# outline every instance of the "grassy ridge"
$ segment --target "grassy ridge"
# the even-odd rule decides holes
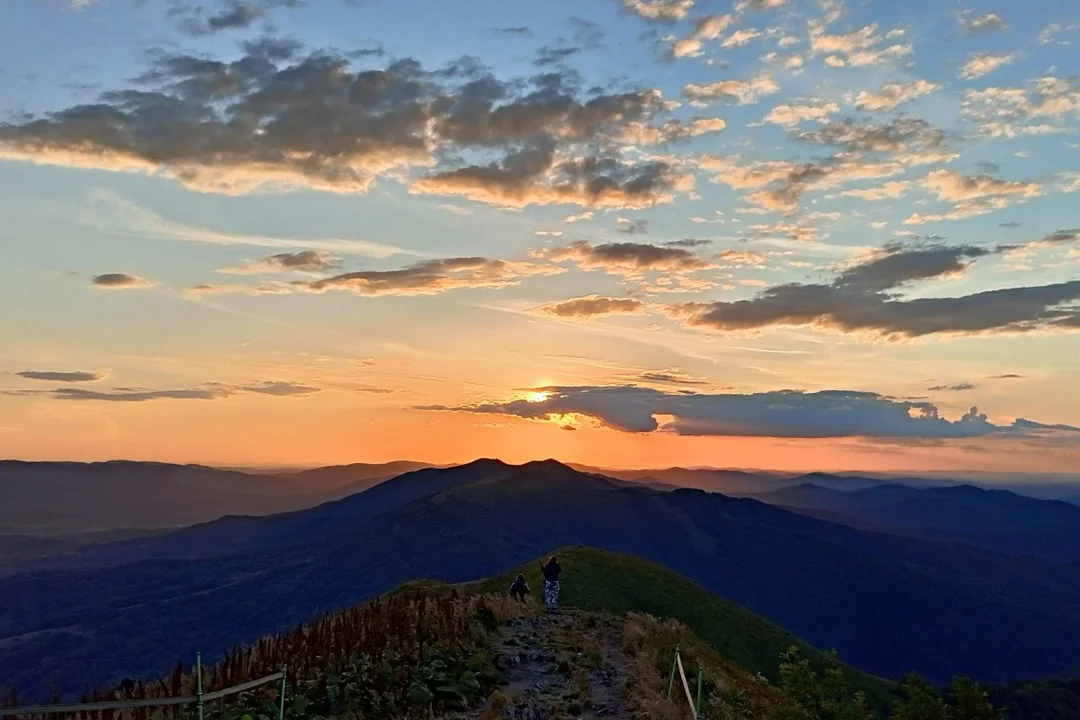
[[[680,620],[727,659],[752,672],[759,672],[773,681],[778,677],[780,653],[794,644],[819,672],[838,662],[782,628],[734,603],[705,590],[690,580],[661,566],[636,557],[584,547],[569,547],[555,551],[563,568],[561,580],[561,602],[566,605],[594,611],[616,613],[641,612]],[[889,703],[895,696],[895,683],[863,673],[841,662],[847,685],[853,690],[863,690],[875,705]],[[484,592],[505,592],[519,571],[526,575],[535,601],[542,601],[543,582],[538,562],[533,562],[520,569],[467,585],[471,589]]]

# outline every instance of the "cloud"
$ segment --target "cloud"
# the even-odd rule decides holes
[[[344,290],[365,296],[404,295],[430,295],[463,288],[500,288],[518,284],[525,277],[563,273],[563,268],[526,262],[515,262],[477,257],[458,257],[424,261],[395,270],[369,270],[344,273],[313,281],[298,280],[256,285],[199,285],[192,289],[193,295],[210,294],[239,293],[252,295],[302,293],[323,293],[332,290]]]
[[[712,240],[704,239],[687,238],[682,240],[669,241],[663,244],[668,247],[685,248],[703,247],[711,244]]]
[[[247,29],[268,15],[269,11],[278,7],[294,7],[301,4],[300,0],[225,0],[217,11],[209,14],[205,12],[205,8],[176,0],[169,0],[169,15],[175,20],[182,31],[194,36],[202,36],[228,30]]]
[[[90,200],[85,210],[85,222],[91,227],[114,234],[139,238],[151,238],[225,246],[246,246],[283,249],[303,248],[352,255],[361,255],[374,258],[388,258],[397,254],[414,255],[422,254],[407,249],[364,240],[337,238],[290,238],[228,233],[171,221],[110,191],[98,189],[89,192]]]
[[[730,24],[732,20],[732,15],[707,15],[696,20],[693,28],[689,34],[673,43],[670,52],[673,57],[678,58],[699,56],[702,52],[702,46],[705,42],[716,39]]]
[[[737,12],[742,12],[746,10],[757,11],[761,11],[775,9],[789,4],[790,0],[740,0],[736,5]]]
[[[228,389],[224,388],[207,388],[168,390],[111,391],[93,391],[76,388],[61,388],[51,391],[54,398],[63,400],[82,401],[139,402],[162,399],[193,400],[210,400],[224,398],[232,394]]]
[[[534,36],[534,32],[530,28],[523,26],[516,27],[507,27],[493,28],[492,32],[497,35],[505,36],[511,38],[515,38],[526,37],[530,38]]]
[[[578,74],[568,70],[543,73],[527,79],[500,80],[473,58],[464,58],[432,71],[410,58],[392,60],[380,69],[354,69],[349,55],[326,51],[305,56],[265,41],[245,44],[245,55],[228,62],[160,51],[132,86],[103,93],[97,101],[0,127],[0,159],[151,174],[172,178],[195,190],[232,194],[300,186],[343,193],[366,193],[380,177],[392,177],[418,192],[471,196],[500,205],[567,203],[636,206],[669,201],[671,186],[663,162],[634,168],[621,157],[620,145],[629,125],[638,127],[675,108],[655,90],[644,89],[608,94],[587,93]],[[717,130],[714,119],[664,126],[678,138]],[[463,158],[483,162],[462,166]]]
[[[1040,44],[1058,44],[1064,46],[1069,46],[1071,41],[1065,40],[1058,40],[1057,36],[1065,32],[1073,32],[1080,28],[1080,24],[1071,24],[1066,26],[1059,23],[1050,23],[1039,33],[1038,40]]]
[[[674,21],[683,19],[692,8],[695,0],[623,0],[624,6],[641,17],[651,20]]]
[[[341,259],[333,256],[323,251],[309,250],[300,252],[274,254],[236,268],[223,268],[217,271],[224,274],[261,274],[283,272],[324,272],[341,266]]]
[[[643,372],[636,376],[635,380],[641,382],[680,385],[704,385],[708,383],[704,380],[696,378],[677,368],[669,368],[663,370]]]
[[[632,433],[651,433],[660,430],[680,435],[707,436],[799,438],[865,437],[878,439],[913,438],[1031,437],[1051,433],[1080,431],[1070,426],[1046,425],[1019,418],[1010,424],[996,425],[974,407],[956,420],[945,419],[934,404],[890,398],[876,393],[845,390],[810,392],[787,390],[742,394],[709,394],[684,391],[670,392],[648,387],[627,385],[623,386],[562,386],[537,388],[545,397],[539,401],[515,400],[456,406],[425,406],[417,409],[506,415],[548,421],[575,415],[592,418],[610,429]],[[656,416],[671,416],[675,419],[662,427]]]
[[[883,36],[878,34],[878,27],[876,23],[846,33],[838,34],[827,33],[825,23],[813,22],[810,25],[810,46],[812,55],[823,54],[827,55],[826,64],[833,66],[849,65],[858,67],[879,64],[904,57],[914,52],[912,45],[898,43],[882,45],[888,39],[899,35],[898,31],[890,31]]]
[[[537,312],[562,317],[591,317],[615,314],[640,314],[646,309],[645,303],[639,300],[630,298],[614,298],[595,295],[589,295],[535,308]]]
[[[794,137],[799,140],[820,145],[833,146],[850,153],[863,152],[883,153],[906,165],[914,165],[947,162],[959,156],[947,146],[944,132],[923,120],[914,118],[898,118],[884,124],[860,123],[850,120],[829,122],[817,130],[796,133]]]
[[[853,197],[870,201],[888,199],[895,199],[903,196],[911,186],[910,181],[889,181],[880,186],[869,188],[843,191],[839,194],[846,197]]]
[[[712,264],[683,247],[630,242],[621,242],[592,245],[584,241],[575,241],[564,247],[543,251],[539,254],[551,262],[571,261],[584,269],[601,269],[607,272],[633,277],[648,271],[663,271],[675,273],[692,272],[711,268]]]
[[[955,203],[953,209],[945,213],[914,213],[905,220],[905,224],[920,224],[945,220],[956,220],[985,214],[1002,209],[1016,202],[1024,202],[1042,194],[1042,187],[1038,182],[1008,181],[984,174],[971,176],[941,169],[930,172],[922,181],[923,186],[937,193],[939,201]]]
[[[980,133],[987,136],[1011,138],[1023,135],[1039,135],[1060,132],[1066,129],[1061,123],[1068,115],[1080,114],[1080,80],[1048,76],[1031,81],[1027,87],[991,87],[980,90],[967,90],[964,97],[962,113],[965,118],[978,124]],[[1048,125],[1047,120],[1058,123]]]
[[[966,245],[959,246],[893,247],[838,274],[830,284],[789,284],[772,286],[753,298],[732,302],[694,303],[670,306],[667,311],[690,325],[724,331],[745,331],[777,326],[807,326],[840,332],[863,333],[882,339],[899,339],[938,335],[967,335],[1044,330],[1069,330],[1080,318],[1076,302],[1080,297],[1080,280],[1042,286],[1001,288],[958,297],[919,296],[908,299],[901,294],[909,285],[921,281],[960,275],[977,258],[1006,251],[1010,246],[992,248]]]
[[[559,64],[571,57],[582,52],[582,48],[575,46],[558,45],[556,46],[543,46],[536,51],[536,57],[533,62],[534,65],[541,68]]]
[[[641,218],[632,220],[624,217],[620,217],[616,219],[616,230],[622,233],[631,235],[647,233],[649,224],[647,219]]]
[[[886,83],[879,91],[860,91],[856,98],[856,107],[860,110],[875,112],[882,111],[891,111],[904,104],[931,93],[938,89],[939,85],[921,79],[910,83]]]
[[[711,181],[727,184],[734,189],[758,189],[743,198],[765,211],[790,213],[795,211],[802,196],[810,190],[833,188],[853,181],[883,178],[902,173],[905,168],[898,162],[879,163],[836,157],[820,161],[797,164],[785,161],[768,161],[756,163],[741,163],[738,158],[721,156],[707,156],[699,159],[699,165],[702,169],[716,171]]]
[[[26,379],[54,382],[91,382],[103,379],[106,376],[102,373],[86,371],[56,371],[27,370],[14,373],[19,377]]]
[[[285,382],[265,382],[244,386],[242,390],[255,393],[282,397],[287,396],[309,395],[320,392],[320,388],[297,383]]]
[[[466,216],[474,214],[471,209],[456,205],[450,204],[441,204],[437,206],[443,210],[461,216]]]
[[[320,392],[320,388],[302,384],[287,382],[263,382],[244,385],[231,385],[223,383],[207,383],[201,387],[182,389],[136,389],[124,388],[111,391],[93,391],[77,388],[59,388],[48,392],[54,399],[74,401],[137,402],[167,399],[176,400],[214,400],[227,398],[242,393],[253,393],[280,397],[309,395]]]
[[[931,391],[966,391],[976,389],[978,385],[968,382],[959,383],[950,385],[938,385],[927,388]]]
[[[107,273],[99,275],[93,277],[92,282],[93,286],[105,289],[144,289],[152,286],[154,284],[149,281],[139,277],[123,273]]]
[[[798,225],[790,223],[777,223],[772,225],[758,224],[750,226],[749,230],[752,236],[760,238],[783,238],[797,242],[814,242],[820,239],[820,231],[816,227],[805,225]]]
[[[722,47],[727,49],[741,47],[745,46],[755,39],[762,36],[762,32],[756,29],[749,28],[736,31],[722,41]]]
[[[594,211],[585,211],[580,213],[572,214],[564,218],[564,222],[571,223],[592,219],[594,216]]]
[[[710,100],[733,99],[739,104],[743,105],[756,103],[760,98],[779,92],[780,88],[768,73],[761,73],[747,80],[734,79],[719,81],[707,85],[687,84],[684,88],[684,95],[692,101],[698,103],[703,103]]]
[[[1005,65],[1012,63],[1016,58],[1015,54],[1002,54],[982,53],[972,55],[964,64],[961,69],[961,76],[967,79],[973,79],[985,76],[996,69]]]
[[[651,125],[644,123],[626,123],[618,137],[618,141],[634,145],[656,145],[676,141],[688,139],[722,131],[726,128],[726,121],[718,117],[696,117],[686,122],[676,119],[669,119],[658,125]]]
[[[421,178],[410,186],[410,192],[463,196],[476,201],[511,208],[522,208],[530,205],[573,204],[596,207],[639,209],[672,202],[677,192],[685,192],[693,187],[693,175],[664,160],[631,164],[613,156],[580,157],[556,162],[554,142],[541,142],[507,153],[502,159],[483,166],[474,165]]]
[[[781,104],[774,107],[764,118],[765,122],[776,124],[793,129],[801,124],[812,120],[821,122],[827,120],[829,116],[840,111],[840,107],[836,102],[821,100],[815,100],[800,104]]]
[[[958,14],[957,18],[960,23],[966,32],[971,33],[1004,29],[1009,26],[997,13],[989,13],[982,15],[976,15],[969,11]]]

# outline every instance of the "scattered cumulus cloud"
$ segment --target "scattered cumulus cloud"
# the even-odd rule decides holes
[[[973,79],[985,76],[997,69],[1013,62],[1016,56],[1012,54],[1003,54],[982,53],[972,55],[964,64],[961,69],[961,76],[967,79]]]
[[[632,242],[619,242],[594,245],[584,241],[575,241],[566,246],[542,251],[536,255],[555,263],[569,261],[586,270],[599,269],[611,273],[633,277],[649,271],[680,273],[709,269],[713,265],[685,247]]]
[[[311,250],[292,253],[279,253],[266,256],[259,260],[234,268],[222,268],[217,272],[227,274],[265,274],[285,272],[307,272],[314,273],[325,272],[341,266],[341,258],[336,257],[324,251]]]
[[[806,122],[813,121],[821,122],[828,120],[831,115],[840,112],[840,107],[836,102],[823,100],[811,100],[806,102],[797,104],[780,104],[774,107],[764,118],[765,122],[779,125],[792,129]]]
[[[983,32],[1003,29],[1009,26],[997,13],[976,14],[970,11],[966,11],[958,14],[958,20],[966,32],[971,33]]]
[[[648,20],[673,21],[682,20],[694,6],[694,0],[623,0],[624,6],[631,11]]]
[[[151,287],[153,283],[145,279],[132,275],[124,273],[108,273],[99,275],[93,277],[91,282],[93,286],[104,289],[112,289],[116,290],[127,289],[143,289]]]
[[[560,302],[541,306],[536,308],[536,312],[561,317],[592,317],[616,314],[638,314],[644,312],[646,308],[646,304],[640,300],[631,298],[614,298],[595,295],[589,295]]]
[[[701,55],[704,43],[715,39],[726,30],[732,21],[732,15],[709,15],[702,17],[695,21],[694,26],[689,34],[675,41],[671,47],[671,53],[674,58],[695,57]]]
[[[1009,246],[993,248],[969,245],[954,246],[933,245],[922,247],[893,246],[843,271],[827,284],[784,284],[771,286],[754,298],[732,302],[686,303],[669,306],[668,313],[690,325],[722,331],[753,331],[775,326],[804,326],[837,332],[862,334],[875,339],[906,339],[937,335],[966,335],[1075,329],[1080,316],[1076,303],[1080,298],[1080,281],[995,289],[954,297],[905,297],[903,293],[915,283],[964,275],[969,264],[981,257],[1003,253]]]
[[[859,91],[856,100],[856,105],[858,109],[872,112],[891,111],[904,104],[934,92],[939,86],[933,83],[921,79],[911,83],[890,83],[886,84],[876,91]]]
[[[754,104],[761,98],[779,92],[780,88],[769,73],[761,73],[747,80],[731,79],[714,82],[706,85],[688,84],[684,87],[684,95],[693,102],[705,104],[709,101],[722,100],[733,100],[741,105]]]
[[[812,392],[789,390],[753,393],[722,393],[712,394],[663,390],[633,385],[614,386],[559,386],[536,388],[537,399],[500,401],[458,406],[423,406],[422,410],[504,415],[548,421],[569,415],[587,416],[616,431],[632,433],[668,432],[680,435],[705,436],[801,438],[863,437],[876,439],[915,438],[1029,437],[1043,434],[1080,432],[1071,426],[1047,425],[1017,417],[1012,423],[996,424],[974,406],[955,420],[946,419],[933,403],[902,400],[870,392],[839,390]],[[675,418],[663,426],[657,418],[666,416]]]

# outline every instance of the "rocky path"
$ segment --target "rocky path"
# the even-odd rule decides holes
[[[621,628],[618,620],[570,609],[558,614],[547,614],[519,619],[504,629],[497,645],[498,665],[504,672],[507,684],[480,709],[468,717],[480,720],[511,718],[518,720],[554,720],[562,718],[585,718],[631,720],[623,704],[626,666],[621,649]]]

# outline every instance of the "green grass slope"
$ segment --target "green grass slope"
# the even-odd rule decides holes
[[[732,602],[707,591],[689,579],[657,564],[632,556],[584,547],[567,547],[555,551],[563,568],[561,579],[561,604],[588,610],[613,613],[641,612],[678,619],[726,658],[751,672],[759,672],[773,682],[778,677],[780,653],[794,644],[819,672],[838,663],[825,653],[814,648],[790,632]],[[518,573],[524,573],[529,583],[534,601],[542,601],[542,578],[538,561],[499,576],[468,584],[469,588],[484,592],[505,592]],[[895,696],[895,684],[840,663],[848,686],[853,690],[863,690],[876,705],[890,702]]]

